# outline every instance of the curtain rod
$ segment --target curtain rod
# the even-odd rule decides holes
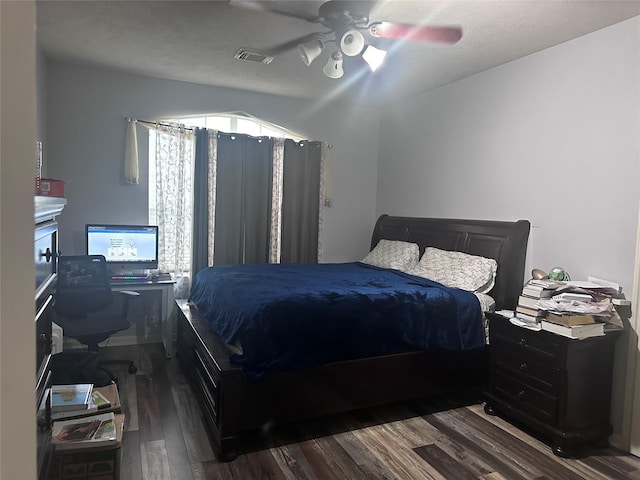
[[[167,127],[172,127],[176,125],[174,124],[159,122],[155,122],[146,120],[138,119],[134,119],[131,117],[125,117],[125,119],[129,122],[134,121],[150,125],[157,125]],[[192,131],[195,129],[192,127],[183,126],[184,129]]]
[[[138,122],[150,125],[158,125],[168,127],[172,127],[176,124],[172,124],[160,122],[155,122],[146,120],[138,119],[134,119],[131,117],[125,117],[125,119],[129,122],[133,121],[134,120]],[[184,126],[183,128],[187,130],[194,131],[196,129],[192,127],[188,127]],[[333,144],[327,144],[327,148],[331,149],[332,147],[333,149]],[[314,140],[305,140],[309,142]],[[229,133],[232,134],[234,133]]]

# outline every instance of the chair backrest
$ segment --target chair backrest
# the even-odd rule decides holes
[[[109,281],[110,281],[105,257],[101,255],[80,255],[78,256],[59,256],[58,261],[56,290],[55,299],[55,309],[58,315],[69,317],[82,317],[88,314],[106,309],[112,301],[112,293]]]

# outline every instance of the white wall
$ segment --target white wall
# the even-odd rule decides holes
[[[324,261],[346,261],[361,258],[368,252],[371,233],[375,220],[375,204],[377,177],[379,116],[376,110],[363,107],[318,104],[296,99],[119,73],[112,71],[50,62],[47,67],[47,128],[48,144],[44,161],[49,177],[65,180],[65,194],[68,204],[60,221],[60,248],[64,254],[84,254],[83,227],[86,222],[147,223],[147,165],[142,161],[140,186],[127,185],[121,179],[127,115],[139,119],[240,110],[333,145],[328,151],[330,166],[333,207],[325,210],[325,221],[323,229]],[[139,143],[144,144],[145,130],[139,126]]]
[[[0,96],[1,100],[0,195],[0,333],[0,478],[7,480],[33,480],[36,476],[35,365],[34,289],[35,270],[33,260],[33,205],[36,125],[35,82],[36,51],[35,46],[35,3],[30,1],[18,2],[1,1],[0,6]]]
[[[36,57],[36,102],[37,112],[36,135],[36,139],[44,145],[48,145],[46,106],[47,105],[46,96],[47,64],[45,59],[41,52],[38,49]],[[42,176],[46,178],[47,174],[45,167],[41,172]],[[43,155],[47,153],[44,151]]]
[[[640,153],[640,16],[622,23],[473,76],[393,107],[383,118],[381,139],[377,212],[420,216],[455,217],[506,220],[529,219],[533,225],[529,243],[527,272],[534,266],[546,269],[559,265],[565,267],[575,280],[593,275],[620,282],[629,296],[632,291],[639,195]],[[614,381],[612,417],[616,433],[621,433],[626,341],[618,341]]]

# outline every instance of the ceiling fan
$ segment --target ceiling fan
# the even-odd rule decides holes
[[[344,56],[352,57],[360,55],[374,72],[380,65],[386,54],[383,43],[395,40],[429,42],[455,44],[462,36],[462,28],[458,26],[433,26],[381,21],[370,23],[369,16],[375,0],[330,0],[320,5],[317,15],[310,15],[280,8],[273,2],[264,2],[245,0],[231,0],[231,5],[271,12],[282,15],[297,18],[323,26],[328,30],[311,33],[285,42],[262,51],[249,49],[241,49],[236,52],[235,58],[270,63],[277,55],[295,48],[305,64],[309,65],[321,54],[327,43],[336,43],[335,47],[322,71],[330,78],[340,78],[344,73],[342,66]]]

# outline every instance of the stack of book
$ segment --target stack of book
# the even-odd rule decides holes
[[[544,299],[551,298],[563,284],[550,280],[539,280],[533,279],[523,286],[522,293],[519,298],[515,313],[517,318],[527,323],[539,323],[544,316],[545,312],[536,306],[540,299]]]
[[[79,417],[83,417],[104,411],[112,407],[113,389],[116,388],[115,384],[110,386],[94,388],[93,384],[75,384],[71,385],[53,385],[51,388],[51,416],[52,420],[60,420]]]
[[[566,313],[554,312],[549,311],[541,323],[542,330],[548,331],[571,338],[580,339],[597,336],[601,336],[605,334],[605,323],[597,320],[596,316],[592,315],[587,315]]]
[[[119,414],[120,410],[120,403],[117,386],[113,384],[101,387],[95,387],[91,384],[76,384],[72,385],[53,385],[50,392],[52,425],[52,443],[57,451],[72,451],[98,447],[115,448],[119,447],[121,441],[124,416]]]
[[[91,393],[93,389],[93,384],[73,384],[69,385],[53,385],[51,388],[51,411],[52,415],[57,414],[63,414],[66,412],[86,412],[90,407],[91,397]]]

